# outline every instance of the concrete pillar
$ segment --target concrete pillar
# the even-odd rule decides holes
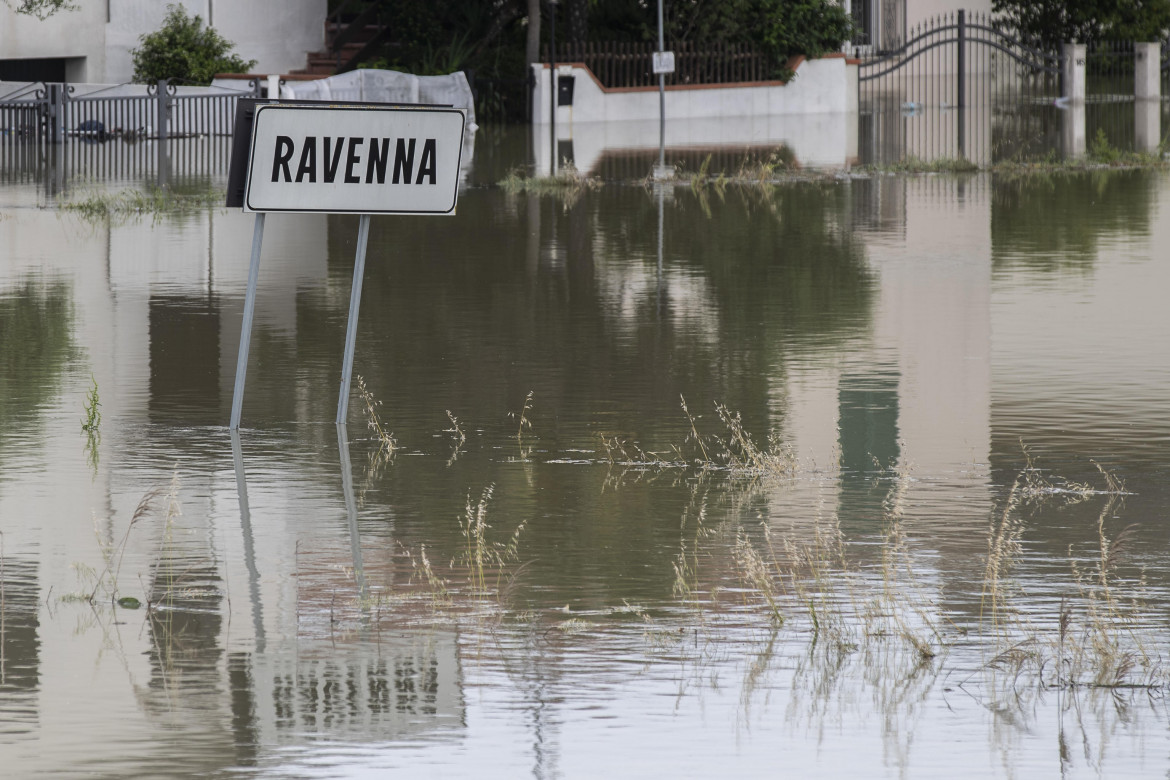
[[[1083,157],[1086,152],[1086,117],[1085,104],[1082,100],[1078,102],[1070,102],[1061,113],[1062,131],[1062,145],[1064,158],[1076,158]]]
[[[1161,144],[1160,120],[1161,116],[1160,69],[1160,43],[1135,43],[1135,150],[1142,152],[1155,152]]]
[[[1161,101],[1137,99],[1135,103],[1135,150],[1139,152],[1151,153],[1157,151],[1161,143],[1160,121],[1161,117]]]
[[[1160,100],[1160,43],[1135,43],[1135,88],[1134,95],[1137,100]]]
[[[1085,74],[1086,48],[1085,44],[1065,43],[1062,52],[1062,70],[1064,93],[1061,97],[1062,109],[1062,141],[1064,156],[1069,159],[1083,156],[1086,151],[1086,117],[1085,106],[1086,82]]]
[[[1085,66],[1086,58],[1086,44],[1066,43],[1063,48],[1062,57],[1062,70],[1064,78],[1064,93],[1061,97],[1066,99],[1071,103],[1084,103],[1086,91]]]

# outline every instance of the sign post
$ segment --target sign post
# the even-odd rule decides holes
[[[660,179],[671,178],[672,171],[669,176],[665,164],[665,76],[675,72],[675,62],[674,51],[665,51],[663,12],[663,0],[658,0],[657,7],[658,35],[658,50],[652,54],[652,71],[659,76],[660,132],[659,157],[658,165],[654,171],[654,179]]]
[[[359,214],[359,231],[336,423],[343,426],[346,420],[371,214],[455,214],[465,119],[464,111],[440,107],[337,104],[297,101],[293,103],[259,103],[253,112],[249,151],[232,154],[233,171],[229,176],[228,206],[237,205],[257,214],[234,390],[230,429],[239,429],[265,216],[269,212]],[[233,191],[232,182],[245,174],[235,169],[246,164],[246,183],[240,192]],[[238,113],[236,143],[241,143]]]

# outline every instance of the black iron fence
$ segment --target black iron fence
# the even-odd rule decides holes
[[[675,72],[666,76],[666,84],[713,84],[755,82],[776,78],[779,69],[765,56],[745,44],[721,44],[700,46],[690,42],[678,42],[666,46],[675,54]],[[657,50],[657,44],[646,42],[587,42],[557,44],[555,59],[557,63],[584,63],[606,88],[646,87],[657,86],[659,77],[653,72],[652,57]],[[543,51],[543,62],[549,62],[547,45]]]

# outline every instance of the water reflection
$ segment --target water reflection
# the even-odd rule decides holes
[[[1099,496],[1026,506],[1014,575],[1022,617],[1045,632],[1077,589],[1068,557],[1092,567],[1100,517],[1110,540],[1136,519],[1133,546],[1113,571],[1126,588],[1143,581],[1153,605],[1166,590],[1167,374],[1164,266],[1153,255],[1167,233],[1161,173],[1112,180],[1089,177],[1022,182],[985,177],[878,178],[775,190],[606,187],[571,202],[470,187],[453,221],[374,220],[356,362],[401,447],[392,461],[379,460],[357,403],[348,426],[331,430],[356,222],[349,218],[271,218],[242,437],[225,432],[252,226],[249,218],[216,212],[162,223],[93,224],[18,208],[0,229],[15,248],[0,266],[4,326],[32,333],[5,382],[4,476],[0,487],[4,604],[0,723],[7,764],[20,774],[237,772],[281,776],[405,769],[457,774],[483,767],[518,776],[641,772],[641,759],[687,755],[692,774],[757,773],[783,759],[791,771],[934,776],[958,761],[984,777],[1067,769],[1135,775],[1163,745],[1164,714],[1132,696],[1063,698],[986,673],[992,645],[979,635],[988,527],[1022,463],[1021,436],[1045,472],[1100,486],[1094,458],[1127,480],[1124,504]],[[735,557],[741,538],[785,564],[784,540],[808,546],[837,524],[845,551],[831,581],[861,594],[909,593],[948,634],[931,660],[892,630],[888,611],[841,600],[856,620],[846,642],[815,641],[806,605],[789,600],[777,626]],[[713,407],[724,402],[761,446],[772,437],[795,450],[792,471],[772,474],[677,465],[731,435]],[[517,557],[474,580],[463,523],[484,492],[485,551],[516,542]],[[75,600],[126,536],[117,590],[152,606],[136,610]],[[91,471],[77,421],[92,371],[104,398],[102,459]],[[177,472],[179,513],[132,521],[141,496]],[[883,580],[892,535],[914,579]],[[504,161],[510,140],[480,137],[501,146],[476,160]],[[1034,200],[1064,203],[1078,225]],[[607,456],[601,437],[627,445]]]
[[[74,291],[68,278],[21,273],[13,279],[3,279],[0,285],[0,336],[4,340],[0,350],[0,427],[8,430],[29,424],[31,415],[44,407],[59,390],[63,374],[78,352],[75,338]],[[0,454],[2,456],[4,439],[0,439]]]
[[[36,561],[9,555],[0,550],[0,744],[33,737],[39,725],[39,710],[37,706],[40,684],[41,640],[39,634],[39,591]]]

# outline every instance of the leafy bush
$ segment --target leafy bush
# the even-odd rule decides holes
[[[168,4],[168,12],[161,29],[140,37],[141,45],[131,51],[134,68],[134,81],[140,83],[153,83],[163,79],[189,84],[210,84],[216,73],[235,72],[246,72],[256,65],[256,60],[245,60],[231,52],[236,46],[210,27],[204,27],[200,16],[189,17],[182,6]]]
[[[791,56],[801,54],[811,57],[818,57],[829,52],[838,51],[844,42],[851,37],[853,26],[852,19],[842,6],[828,0],[759,0],[756,10],[758,21],[754,28],[760,43],[765,50],[781,61]]]

